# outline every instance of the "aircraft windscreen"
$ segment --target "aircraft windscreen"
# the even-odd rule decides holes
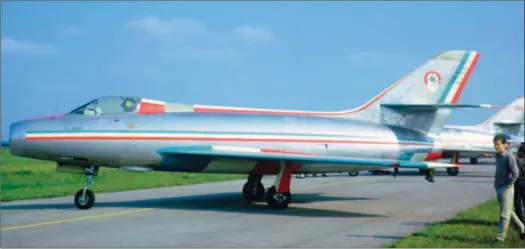
[[[85,115],[97,115],[95,106],[94,101],[92,101],[75,109],[68,114]]]
[[[133,113],[137,111],[138,104],[140,103],[140,98],[129,97],[111,96],[107,96],[96,99],[70,112],[70,114],[85,115],[111,115],[129,113]]]

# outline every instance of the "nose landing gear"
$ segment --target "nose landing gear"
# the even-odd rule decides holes
[[[75,195],[74,200],[75,206],[79,209],[90,209],[95,203],[95,196],[94,192],[88,189],[92,184],[93,180],[92,179],[95,174],[95,170],[96,170],[94,166],[90,166],[90,167],[85,168],[86,178],[86,183],[83,189],[79,190]]]

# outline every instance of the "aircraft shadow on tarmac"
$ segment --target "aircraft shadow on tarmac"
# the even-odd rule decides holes
[[[358,218],[375,217],[388,217],[381,215],[333,210],[294,206],[298,204],[312,202],[335,201],[351,201],[376,200],[375,198],[347,197],[336,197],[326,196],[314,193],[297,193],[292,196],[292,202],[288,208],[284,210],[275,210],[268,208],[265,202],[253,203],[249,203],[243,199],[242,195],[237,192],[232,192],[228,193],[212,194],[179,197],[152,199],[108,202],[104,201],[98,201],[93,207],[93,209],[110,208],[143,208],[206,211],[259,214],[307,217],[328,217],[349,218],[354,217]],[[50,204],[24,204],[3,206],[1,210],[28,210],[51,209],[73,210],[77,208],[71,203]],[[78,212],[84,212],[82,209]]]
[[[437,170],[435,173],[435,179],[437,180],[441,178],[466,177],[494,177],[494,172],[461,172],[456,176],[450,176],[444,171]],[[393,178],[392,173],[388,172],[381,173],[378,175],[374,175],[369,172],[361,172],[357,177],[351,177],[346,174],[340,174],[328,175],[327,177],[340,177],[349,178],[370,177],[381,176]],[[404,170],[400,170],[396,175],[397,179],[405,177],[419,177],[424,178],[424,175],[419,173],[419,171]],[[321,178],[320,176],[315,177],[309,176],[309,178]]]
[[[419,226],[423,227],[430,226],[434,225],[434,223],[430,222],[405,222],[401,223],[401,225],[412,226]]]
[[[401,236],[394,236],[376,235],[344,235],[347,237],[365,238],[383,239],[398,240],[404,238]]]

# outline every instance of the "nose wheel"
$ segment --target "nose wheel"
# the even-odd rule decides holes
[[[94,205],[95,201],[95,197],[94,192],[88,189],[84,190],[82,189],[76,193],[74,201],[75,202],[75,206],[79,209],[88,209],[92,207]]]
[[[93,166],[90,167],[85,169],[86,175],[86,183],[83,189],[79,190],[75,195],[74,200],[75,206],[79,209],[90,209],[95,203],[95,196],[94,192],[88,189],[92,184],[93,180],[92,179],[94,174],[94,170],[95,170]]]

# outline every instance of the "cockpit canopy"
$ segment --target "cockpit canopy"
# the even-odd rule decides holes
[[[141,102],[141,98],[134,97],[114,96],[105,96],[93,100],[69,112],[69,114],[78,115],[114,115],[132,113],[138,113],[138,107]]]

